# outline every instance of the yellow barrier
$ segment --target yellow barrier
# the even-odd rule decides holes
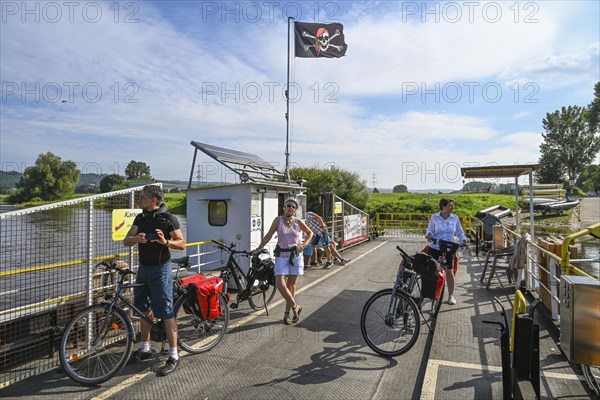
[[[379,232],[386,229],[396,229],[419,228],[425,230],[428,225],[431,215],[430,213],[393,213],[377,212],[375,216],[375,227]],[[471,217],[463,215],[459,215],[463,229],[466,233],[471,231],[473,228],[473,221]]]
[[[588,228],[568,236],[563,240],[562,249],[562,258],[561,262],[562,270],[567,272],[567,274],[571,274],[571,268],[576,269],[571,266],[569,262],[570,256],[569,250],[569,246],[575,239],[583,236],[590,235],[597,238],[600,238],[600,223],[589,226]],[[578,272],[583,272],[578,269],[575,272],[579,274]],[[582,275],[590,276],[587,274],[583,273]]]
[[[512,316],[511,338],[510,345],[510,352],[512,353],[514,350],[514,340],[516,320],[516,313],[525,313],[527,304],[525,299],[523,295],[519,289],[515,293],[514,304]]]

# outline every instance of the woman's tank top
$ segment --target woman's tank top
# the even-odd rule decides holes
[[[286,224],[284,216],[279,216],[280,219],[277,230],[278,236],[278,242],[279,246],[283,249],[289,249],[301,243],[302,232],[298,222],[298,218],[295,218],[293,223],[289,228]]]

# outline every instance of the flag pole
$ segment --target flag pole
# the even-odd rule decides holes
[[[290,23],[293,17],[288,16],[287,54],[287,83],[285,92],[286,98],[286,111],[285,115],[286,121],[286,142],[285,157],[285,161],[284,182],[290,182],[289,167],[290,160],[289,143],[289,105],[290,65]]]

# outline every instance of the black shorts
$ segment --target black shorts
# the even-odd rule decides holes
[[[438,261],[441,255],[441,251],[427,246],[426,250],[427,254],[431,255],[436,261]],[[453,269],[454,259],[454,255],[452,254],[446,254],[446,260],[447,262],[445,266],[446,269]]]

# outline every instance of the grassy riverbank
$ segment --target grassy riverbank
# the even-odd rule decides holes
[[[430,214],[439,211],[439,200],[442,198],[450,198],[454,200],[455,206],[454,212],[458,214],[468,215],[474,217],[477,212],[486,208],[497,205],[501,205],[514,209],[515,205],[515,197],[512,195],[490,194],[456,194],[452,195],[444,194],[437,194],[387,193],[371,193],[365,210],[370,214],[377,212],[412,213],[421,213]]]
[[[456,194],[452,195],[444,194],[383,193],[382,193],[371,193],[364,211],[372,215],[377,212],[402,213],[422,213],[429,214],[439,211],[439,200],[444,197],[451,197],[455,202],[455,213],[475,217],[476,213],[483,209],[497,205],[505,206],[514,210],[515,204],[515,199],[513,195],[490,194]],[[167,193],[164,198],[170,212],[181,215],[186,215],[186,193]],[[553,215],[543,216],[539,213],[534,216],[537,223],[552,225],[567,225],[574,212],[570,210],[561,216]],[[27,208],[52,203],[54,202],[30,202],[16,205],[17,208]],[[0,202],[6,202],[8,196],[0,194]],[[66,200],[89,196],[90,195],[74,195]],[[523,222],[528,222],[528,214],[522,214]]]

